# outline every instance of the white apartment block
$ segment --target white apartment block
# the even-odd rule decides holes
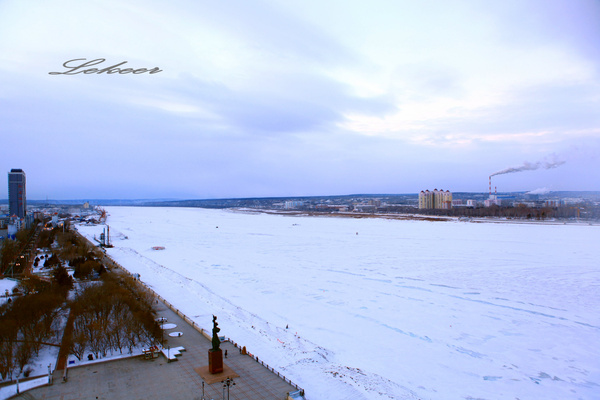
[[[446,189],[446,191],[442,190],[435,189],[432,191],[427,190],[419,192],[419,209],[452,209],[452,193]]]

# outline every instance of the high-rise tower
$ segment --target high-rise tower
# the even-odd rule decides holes
[[[25,172],[21,169],[12,169],[8,174],[8,184],[9,206],[9,215],[15,215],[19,218],[25,218],[26,214],[26,177]]]

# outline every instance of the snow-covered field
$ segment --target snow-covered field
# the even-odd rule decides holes
[[[599,226],[410,221],[269,215],[203,209],[110,207],[108,221],[114,246],[107,253],[202,326],[211,328],[211,314],[217,314],[222,334],[231,338],[306,389],[308,399],[600,399],[600,267],[597,248],[600,238]],[[90,237],[100,234],[104,226],[79,226],[80,232]],[[164,246],[165,250],[153,250],[152,246]]]

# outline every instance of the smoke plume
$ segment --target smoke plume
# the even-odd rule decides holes
[[[490,177],[498,175],[521,172],[524,171],[542,169],[551,169],[556,168],[566,163],[566,161],[559,160],[557,156],[553,154],[552,156],[544,159],[544,160],[533,163],[529,162],[524,162],[523,165],[516,167],[510,167],[500,171],[494,173],[490,175]]]
[[[525,194],[538,195],[542,194],[541,195],[550,193],[550,191],[549,189],[544,187],[545,188],[539,188],[528,192]]]

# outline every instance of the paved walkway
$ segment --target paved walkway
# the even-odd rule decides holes
[[[62,382],[62,371],[56,369],[53,385],[34,389],[13,398],[16,399],[73,400],[84,399],[202,399],[203,382],[200,375],[194,370],[208,365],[208,351],[212,346],[210,341],[161,302],[157,304],[158,316],[167,318],[167,323],[177,324],[175,328],[164,331],[165,346],[174,347],[182,346],[187,350],[177,357],[178,361],[168,363],[163,355],[151,360],[144,360],[141,356],[122,360],[110,361],[69,369],[67,383]],[[294,387],[249,356],[240,354],[239,350],[231,343],[225,342],[220,345],[224,353],[226,349],[229,355],[223,362],[240,377],[234,379],[236,385],[229,388],[229,399],[240,400],[282,400],[286,398],[287,393],[297,391]],[[204,399],[227,399],[227,389],[223,390],[223,384],[222,383],[204,384]],[[169,332],[182,332],[181,337],[169,337]]]

